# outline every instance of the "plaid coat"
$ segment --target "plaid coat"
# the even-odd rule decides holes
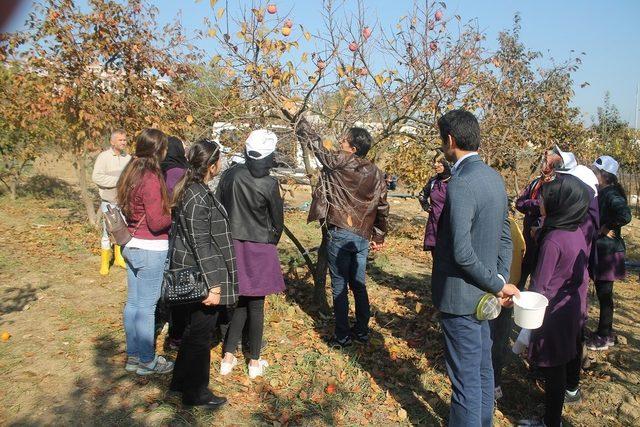
[[[199,267],[209,288],[221,287],[221,305],[230,305],[235,303],[239,296],[235,255],[226,210],[214,196],[205,184],[195,182],[185,189],[180,203],[176,208],[176,215],[174,215],[176,237],[171,258],[171,268]]]

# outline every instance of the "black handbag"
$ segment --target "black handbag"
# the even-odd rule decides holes
[[[170,262],[177,233],[177,221],[175,216],[172,221],[167,259],[163,275],[162,292],[162,302],[169,306],[197,303],[201,302],[208,296],[209,290],[204,277],[199,267],[189,267],[174,269],[170,269]],[[190,244],[190,246],[195,259],[196,254]]]

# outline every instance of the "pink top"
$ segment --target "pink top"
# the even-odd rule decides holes
[[[151,240],[168,240],[168,235],[171,224],[171,217],[170,213],[164,214],[162,208],[161,186],[163,184],[157,175],[149,171],[143,175],[141,182],[134,191],[131,204],[132,216],[127,218],[128,228],[132,234],[141,218],[145,215],[133,237],[138,239]]]

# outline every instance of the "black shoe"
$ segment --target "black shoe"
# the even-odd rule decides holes
[[[333,348],[337,349],[341,349],[349,347],[352,345],[352,341],[350,337],[346,337],[340,339],[335,336],[332,337],[332,338],[328,340],[327,345]]]
[[[186,406],[194,406],[201,407],[205,409],[213,410],[217,409],[227,403],[227,398],[214,395],[212,392],[207,399],[198,400],[194,401],[183,399],[183,404]]]
[[[582,401],[582,397],[580,389],[578,388],[575,392],[575,394],[571,393],[567,389],[565,392],[564,400],[564,404],[571,405],[580,403]]]
[[[360,344],[367,344],[369,340],[369,336],[367,332],[365,334],[355,331],[352,327],[350,335],[353,340],[354,341]]]

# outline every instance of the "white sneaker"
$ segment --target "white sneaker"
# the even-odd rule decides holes
[[[231,373],[233,369],[238,363],[238,359],[234,356],[232,361],[230,362],[225,362],[223,358],[220,368],[220,373],[223,377]]]
[[[253,366],[249,364],[249,368],[248,369],[249,373],[249,377],[250,379],[254,379],[259,376],[263,376],[264,371],[264,367],[265,368],[269,366],[268,361],[261,359],[259,360],[258,361],[258,366]]]

